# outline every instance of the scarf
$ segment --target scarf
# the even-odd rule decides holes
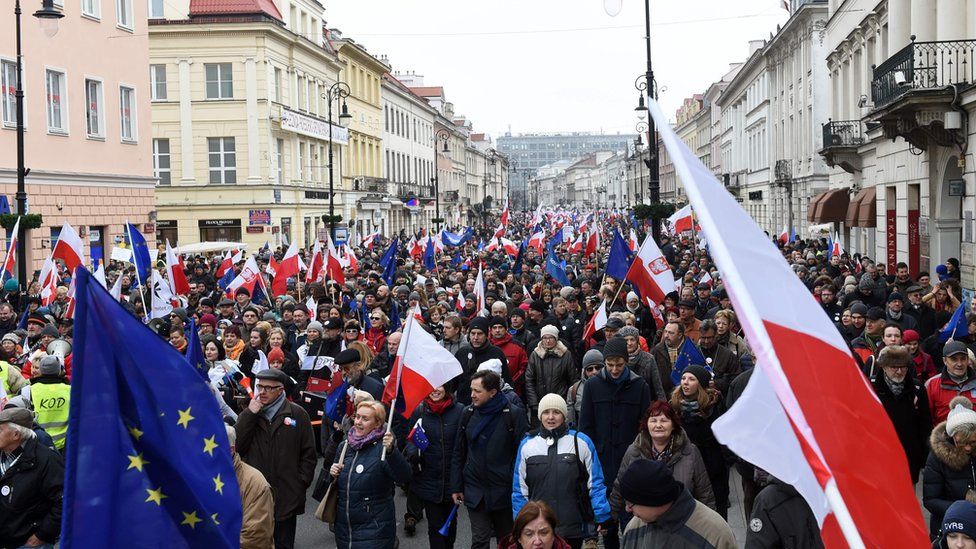
[[[367,445],[372,443],[382,438],[385,433],[384,426],[380,426],[375,429],[361,436],[357,435],[355,428],[349,430],[347,437],[347,444],[354,450],[358,451]]]
[[[454,402],[453,397],[448,393],[441,401],[433,401],[429,396],[424,399],[424,404],[427,410],[437,415],[443,415],[444,412],[452,406]]]
[[[650,457],[652,460],[661,461],[665,463],[669,461],[672,454],[672,448],[674,441],[673,433],[664,450],[659,452],[654,445],[652,440],[650,445],[651,453]]]
[[[236,345],[232,347],[225,346],[226,358],[233,360],[239,360],[239,358],[244,349],[245,345],[244,340],[240,339]]]
[[[568,433],[568,426],[565,422],[555,429],[550,431],[544,427],[540,427],[539,432],[539,436],[545,439],[552,439],[553,441],[557,441],[561,438]]]
[[[894,395],[897,397],[901,395],[905,387],[905,381],[900,382],[896,382],[884,375],[884,380],[887,385]]]
[[[267,420],[270,422],[275,415],[280,409],[285,399],[285,391],[281,391],[283,392],[271,403],[261,409],[259,413]]]
[[[681,405],[682,411],[688,414],[691,414],[699,411],[700,405],[697,399],[692,399],[682,398]]]
[[[607,373],[607,376],[611,383],[615,385],[622,385],[630,376],[631,369],[627,365],[619,377],[615,379]]]
[[[507,399],[502,392],[498,391],[495,396],[486,403],[479,407],[474,408],[480,413],[479,421],[471,433],[472,447],[477,447],[480,440],[480,435],[484,434],[486,438],[490,437],[493,432],[502,411],[508,403]]]

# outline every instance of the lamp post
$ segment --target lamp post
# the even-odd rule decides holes
[[[635,128],[637,135],[635,142],[635,151],[637,158],[639,181],[637,196],[639,197],[639,203],[644,204],[644,189],[643,170],[641,166],[644,162],[642,152],[641,150],[643,146],[642,139],[642,134],[648,127],[648,123],[642,120],[637,123]],[[650,198],[651,203],[655,203],[655,202],[652,192]]]
[[[645,94],[650,97],[656,99],[657,92],[652,63],[650,28],[650,0],[645,0],[645,28],[646,50],[646,72],[637,79],[635,86],[641,93],[636,111],[647,111],[644,99]],[[660,202],[660,188],[658,154],[658,143],[656,137],[655,123],[652,117],[648,116],[648,124],[646,129],[649,154],[647,165],[649,169],[649,191],[651,204],[656,204]],[[655,241],[660,241],[660,223],[655,218],[652,222],[652,233]]]
[[[431,181],[434,183],[435,201],[435,223],[439,232],[443,221],[440,215],[439,200],[439,180],[438,157],[438,149],[437,142],[442,140],[443,146],[440,152],[449,157],[450,153],[448,147],[448,143],[451,133],[445,129],[439,129],[434,136],[434,176]]]
[[[14,12],[15,16],[16,62],[16,88],[15,95],[17,124],[16,129],[17,164],[17,188],[15,197],[18,215],[24,216],[27,212],[27,197],[25,180],[30,170],[25,167],[25,130],[24,126],[22,56],[21,7],[20,0],[15,0]],[[33,16],[39,19],[40,25],[45,35],[52,38],[58,31],[58,20],[63,17],[63,13],[54,6],[53,0],[43,0],[41,9],[35,12]],[[25,238],[27,230],[26,226],[20,226],[19,234],[11,236],[17,239],[18,245],[16,250],[17,256],[18,278],[20,283],[25,289],[28,287],[26,254],[28,245]]]
[[[327,101],[327,112],[329,127],[328,163],[329,181],[329,214],[330,238],[334,239],[335,235],[334,231],[336,218],[334,211],[333,139],[333,102],[341,103],[338,121],[341,127],[346,128],[353,117],[348,112],[347,104],[345,100],[352,92],[346,82],[338,81],[331,86],[327,90],[321,97]]]
[[[484,226],[487,227],[489,213],[488,210],[489,189],[490,181],[488,171],[489,162],[492,167],[493,172],[496,165],[498,154],[493,148],[490,148],[485,151],[484,157],[485,161],[484,168],[484,189],[482,203],[482,213]]]

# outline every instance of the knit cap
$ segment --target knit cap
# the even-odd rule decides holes
[[[629,358],[629,355],[627,351],[626,341],[621,337],[617,336],[609,340],[605,345],[603,353],[605,359],[616,357]]]
[[[284,362],[284,353],[280,347],[276,347],[271,349],[267,355],[268,362]]]
[[[538,417],[541,421],[544,412],[548,410],[555,409],[562,413],[565,418],[568,414],[568,408],[565,399],[561,396],[555,393],[550,393],[544,396],[543,396],[538,405]]]
[[[602,366],[604,362],[604,357],[600,350],[594,348],[587,351],[584,355],[582,362],[582,368],[585,370],[588,366],[595,365]]]
[[[946,423],[946,432],[951,437],[962,425],[976,425],[976,411],[973,410],[972,402],[966,397],[959,396],[952,399],[949,404],[950,411],[949,411]]]
[[[635,327],[631,326],[623,326],[617,333],[617,337],[639,337],[640,335],[639,331]]]
[[[558,339],[559,335],[559,330],[556,326],[549,324],[550,325],[543,326],[540,331],[540,337],[551,336]]]
[[[306,331],[316,331],[320,333],[320,334],[324,332],[324,328],[321,322],[313,321],[308,323]]]

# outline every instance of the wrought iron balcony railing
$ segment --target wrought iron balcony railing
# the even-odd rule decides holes
[[[974,69],[973,56],[976,51],[976,40],[961,40],[957,41],[913,42],[893,55],[883,63],[873,69],[872,97],[875,107],[879,108],[890,103],[911,90],[926,89],[936,89],[955,84],[971,84],[976,82]]]
[[[823,149],[827,149],[835,147],[856,147],[862,145],[864,142],[861,123],[859,120],[849,120],[845,121],[829,121],[822,126],[823,136]]]

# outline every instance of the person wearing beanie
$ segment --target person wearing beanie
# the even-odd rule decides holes
[[[916,379],[923,383],[932,377],[938,375],[932,356],[924,351],[921,347],[920,342],[920,336],[918,332],[914,330],[905,330],[902,335],[902,340],[909,353],[912,358],[914,367],[914,375]]]
[[[930,534],[933,538],[937,536],[947,510],[957,500],[976,502],[976,491],[973,487],[972,475],[976,467],[976,458],[973,453],[976,448],[976,414],[973,410],[973,403],[966,397],[960,396],[952,399],[948,404],[950,411],[945,419],[934,427],[929,438],[930,451],[926,460],[923,472],[923,505],[930,513]]]
[[[605,344],[603,352],[605,366],[585,382],[578,424],[579,431],[588,435],[598,448],[599,460],[603,467],[603,479],[607,490],[611,489],[616,478],[620,464],[628,447],[637,435],[640,421],[651,402],[650,388],[644,379],[631,371],[627,365],[628,360],[627,345],[623,338],[614,337]],[[617,529],[609,529],[604,543],[614,547],[617,540]]]
[[[722,411],[722,396],[717,390],[711,387],[712,373],[706,366],[699,364],[690,364],[681,371],[679,385],[673,390],[670,400],[671,405],[680,415],[680,421],[690,440],[700,450],[715,496],[716,510],[723,518],[727,517],[729,498],[729,468],[725,460],[722,447],[713,434],[711,427]]]
[[[506,356],[513,383],[514,390],[520,397],[524,395],[525,375],[528,364],[528,356],[524,348],[514,340],[507,327],[506,316],[496,316],[491,318],[489,340],[491,344],[497,346]]]
[[[498,359],[502,365],[501,373],[502,381],[510,386],[514,386],[507,358],[503,351],[497,346],[492,344],[489,339],[490,330],[488,317],[477,316],[468,322],[467,343],[459,348],[455,355],[462,368],[462,373],[457,379],[458,386],[456,400],[463,405],[471,404],[470,389],[470,383],[471,377],[478,369],[481,364],[491,359]]]
[[[976,503],[969,501],[962,500],[952,503],[948,508],[942,522],[938,537],[932,546],[940,549],[973,549],[976,545]]]
[[[533,426],[537,425],[538,421],[536,417],[540,401],[545,395],[552,393],[563,395],[567,394],[569,388],[578,378],[579,374],[572,354],[565,344],[560,339],[560,330],[556,326],[548,325],[541,328],[541,336],[537,345],[530,354],[525,376],[525,391],[526,403],[529,408],[530,420]]]
[[[529,308],[527,312],[528,318],[526,322],[526,327],[531,331],[535,333],[539,333],[543,325],[551,323],[555,324],[558,323],[550,313],[549,308],[547,303],[541,299],[536,299],[529,304]]]
[[[863,332],[858,337],[851,341],[851,348],[854,356],[862,370],[867,371],[867,366],[872,356],[873,358],[883,345],[883,338],[886,322],[885,310],[880,307],[872,307],[867,310],[865,317],[865,323]]]
[[[916,318],[912,315],[906,314],[905,310],[905,298],[900,292],[894,291],[888,297],[885,311],[887,321],[896,324],[904,330],[908,329],[919,330],[919,324]]]
[[[20,393],[37,415],[37,422],[51,437],[57,450],[62,452],[65,446],[71,394],[70,385],[64,374],[64,368],[60,358],[52,355],[44,355],[39,360],[29,385],[21,390]]]
[[[884,348],[880,351],[874,377],[870,380],[875,391],[895,429],[908,461],[910,478],[913,484],[917,482],[919,473],[924,465],[928,450],[927,442],[931,431],[931,419],[927,394],[923,382],[908,374],[914,365],[912,358],[906,346],[892,345]]]
[[[529,500],[543,501],[551,507],[557,516],[556,533],[575,547],[580,547],[585,538],[596,538],[596,525],[607,530],[616,530],[611,514],[599,460],[594,443],[587,435],[571,429],[567,421],[568,406],[563,397],[555,393],[548,393],[540,399],[537,406],[538,430],[532,432],[521,443],[516,458],[511,500],[513,514],[517,514]],[[527,469],[531,460],[532,472]]]
[[[212,335],[216,333],[217,325],[217,320],[215,315],[207,313],[202,315],[198,324],[198,332],[200,336],[207,335]]]
[[[568,421],[575,425],[579,420],[579,415],[582,404],[582,399],[585,387],[585,382],[599,371],[603,367],[604,361],[604,356],[600,350],[594,348],[587,351],[584,355],[582,361],[582,367],[580,379],[571,385],[567,393]]]
[[[620,490],[628,512],[634,515],[624,529],[622,546],[629,548],[673,548],[700,547],[720,549],[733,549],[738,546],[730,526],[719,514],[693,498],[690,492],[679,482],[675,480],[665,463],[659,460],[637,459],[620,476]]]

